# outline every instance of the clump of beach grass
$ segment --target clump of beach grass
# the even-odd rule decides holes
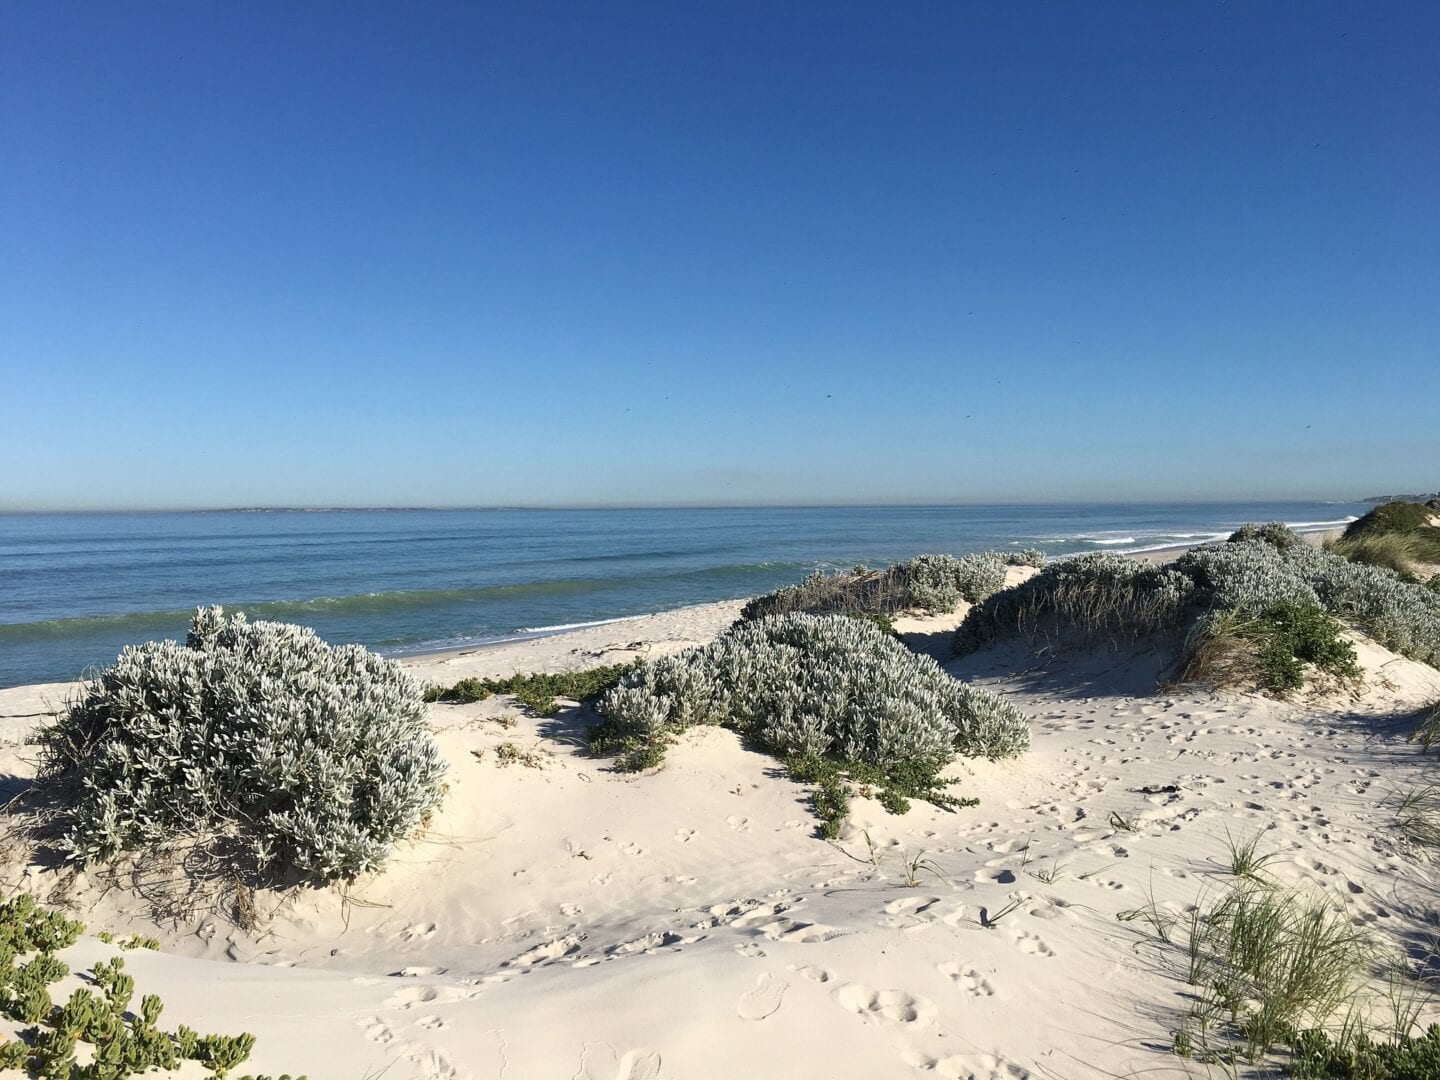
[[[1440,527],[1436,523],[1440,513],[1427,505],[1398,501],[1379,505],[1349,525],[1342,536],[1326,545],[1330,550],[1354,562],[1386,568],[1410,580],[1419,580],[1423,570],[1440,565]],[[1435,573],[1430,569],[1426,576]]]
[[[1226,835],[1232,881],[1215,893],[1202,894],[1182,918],[1162,910],[1155,904],[1118,915],[1122,922],[1144,921],[1152,928],[1159,955],[1173,958],[1192,991],[1189,1011],[1173,1034],[1172,1052],[1237,1074],[1241,1063],[1305,1080],[1415,1080],[1437,1074],[1426,1069],[1440,1062],[1440,1029],[1432,1027],[1416,1036],[1417,1021],[1433,995],[1426,977],[1401,953],[1387,958],[1345,909],[1325,897],[1283,886],[1262,871],[1273,856],[1259,851],[1258,835],[1238,840]]]

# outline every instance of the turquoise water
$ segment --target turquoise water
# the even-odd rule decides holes
[[[0,515],[0,686],[77,678],[89,665],[108,663],[125,644],[183,634],[191,608],[217,602],[263,618],[307,624],[331,641],[358,642],[393,654],[490,641],[757,593],[799,579],[810,569],[893,562],[919,553],[1038,547],[1052,555],[1087,550],[1129,551],[1193,542],[1225,534],[1244,521],[1283,520],[1315,527],[1360,515],[1369,505],[1336,503],[608,510],[296,511]]]

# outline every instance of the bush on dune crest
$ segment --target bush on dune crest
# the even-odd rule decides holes
[[[1354,562],[1390,569],[1411,581],[1420,577],[1424,567],[1440,565],[1440,527],[1435,524],[1440,515],[1432,506],[1408,502],[1392,502],[1378,506],[1348,526],[1342,536],[1328,545],[1330,550]]]
[[[796,777],[813,780],[826,771],[819,762],[853,764],[861,781],[893,784],[926,798],[940,789],[936,774],[957,754],[998,758],[1020,753],[1029,745],[1029,726],[1020,712],[994,693],[965,685],[945,673],[933,659],[916,654],[866,621],[844,617],[788,614],[735,625],[711,644],[646,663],[599,702],[605,721],[591,733],[596,752],[619,752],[621,769],[641,769],[658,764],[674,735],[694,725],[720,725],[736,730],[767,751],[790,760]]]
[[[1189,659],[1226,634],[1230,645],[1259,651],[1266,688],[1279,691],[1295,687],[1294,661],[1307,662],[1346,678],[1357,673],[1353,649],[1339,637],[1339,621],[1353,626],[1390,649],[1440,667],[1440,592],[1406,581],[1391,570],[1359,564],[1311,546],[1279,522],[1239,529],[1227,542],[1202,545],[1186,553],[1168,569],[1147,567],[1116,555],[1086,555],[1056,563],[1017,588],[994,595],[971,611],[954,638],[957,653],[972,652],[1004,637],[1046,630],[1137,639],[1159,631],[1189,629]]]
[[[863,567],[827,574],[813,572],[798,585],[787,586],[751,600],[741,611],[741,621],[750,621],[768,616],[800,612],[811,614],[888,615],[912,609],[929,614],[951,613],[960,601],[977,603],[1004,587],[1006,565],[1035,565],[1045,558],[1038,550],[1004,555],[994,552],[957,556],[945,554],[925,554],[876,572]]]
[[[90,684],[64,716],[42,733],[39,789],[56,797],[63,846],[82,861],[106,860],[124,851],[162,846],[182,838],[202,841],[267,873],[323,880],[349,878],[383,864],[393,844],[416,829],[441,799],[444,763],[425,726],[420,688],[398,665],[357,646],[330,646],[305,627],[245,620],[214,607],[198,610],[186,643],[156,642],[128,648]]]

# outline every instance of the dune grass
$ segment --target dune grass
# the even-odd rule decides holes
[[[1425,569],[1440,564],[1440,529],[1433,522],[1440,513],[1424,505],[1405,502],[1392,502],[1378,506],[1356,521],[1351,523],[1340,538],[1327,544],[1328,549],[1354,562],[1387,568],[1413,581],[1434,573]]]
[[[1265,870],[1276,855],[1260,851],[1260,834],[1237,839],[1227,833],[1227,870],[1233,878],[1217,892],[1202,894],[1183,917],[1163,910],[1152,900],[1147,907],[1119,913],[1119,921],[1148,923],[1162,956],[1173,958],[1192,990],[1190,1009],[1173,1035],[1172,1052],[1238,1077],[1242,1066],[1258,1070],[1254,1075],[1285,1075],[1307,1080],[1413,1080],[1440,1075],[1440,1028],[1416,1033],[1417,1019],[1434,994],[1424,972],[1428,958],[1415,965],[1402,953],[1387,957],[1339,904],[1277,883]]]

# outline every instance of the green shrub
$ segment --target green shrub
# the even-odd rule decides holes
[[[1016,566],[1027,566],[1037,568],[1043,568],[1046,564],[1047,558],[1044,552],[1038,549],[1025,549],[1017,552],[1008,552],[1004,554],[1004,560],[1007,565]]]
[[[419,686],[397,665],[357,646],[331,647],[306,628],[225,616],[219,607],[198,610],[186,643],[156,642],[128,648],[86,688],[65,715],[42,733],[39,788],[58,797],[63,846],[82,860],[105,860],[123,851],[158,846],[184,838],[215,842],[228,853],[239,847],[262,870],[324,880],[350,877],[380,866],[394,843],[414,831],[441,799],[444,763],[426,728]]]
[[[882,571],[872,571],[863,566],[827,574],[816,571],[805,578],[799,585],[787,586],[749,601],[741,611],[740,621],[751,621],[769,616],[801,612],[809,614],[892,614],[913,609],[934,615],[951,612],[961,600],[976,604],[1004,586],[1006,558],[997,552],[956,556],[945,554],[920,555]]]
[[[1212,610],[1196,622],[1185,644],[1184,681],[1208,681],[1218,685],[1249,684],[1280,694],[1302,687],[1307,664],[1345,680],[1358,680],[1362,674],[1354,647],[1343,638],[1341,624],[1314,603],[1280,602],[1257,612],[1233,608]]]
[[[1303,543],[1289,543],[1271,526],[1238,531],[1230,542],[1202,545],[1184,554],[1168,569],[1149,567],[1115,554],[1086,555],[1054,563],[1020,586],[999,593],[970,611],[955,636],[956,652],[967,653],[1006,636],[1053,629],[1136,638],[1230,612],[1261,618],[1274,608],[1319,609],[1356,628],[1388,648],[1440,667],[1440,592],[1406,581],[1393,571],[1359,564]]]
[[[694,725],[715,724],[735,729],[766,751],[797,761],[829,761],[850,769],[874,768],[899,790],[905,769],[918,768],[923,775],[933,777],[957,753],[995,758],[1018,754],[1028,746],[1029,726],[1018,710],[993,693],[963,684],[946,674],[933,659],[910,652],[902,643],[865,621],[845,617],[791,614],[738,624],[708,645],[646,663],[599,701],[604,722],[591,733],[595,751],[621,753],[620,768],[639,768],[657,764],[672,736]],[[913,777],[912,787],[936,788]]]
[[[1282,551],[1288,551],[1304,543],[1302,537],[1283,522],[1273,521],[1261,524],[1250,523],[1243,525],[1227,539],[1231,543],[1240,543],[1255,541],[1266,543]]]
[[[481,701],[496,694],[510,694],[521,705],[537,716],[551,716],[558,710],[557,699],[568,699],[583,703],[595,699],[619,683],[620,679],[638,666],[638,663],[610,665],[559,673],[517,674],[502,679],[488,678],[465,678],[449,687],[430,687],[424,693],[424,701],[460,704]]]

